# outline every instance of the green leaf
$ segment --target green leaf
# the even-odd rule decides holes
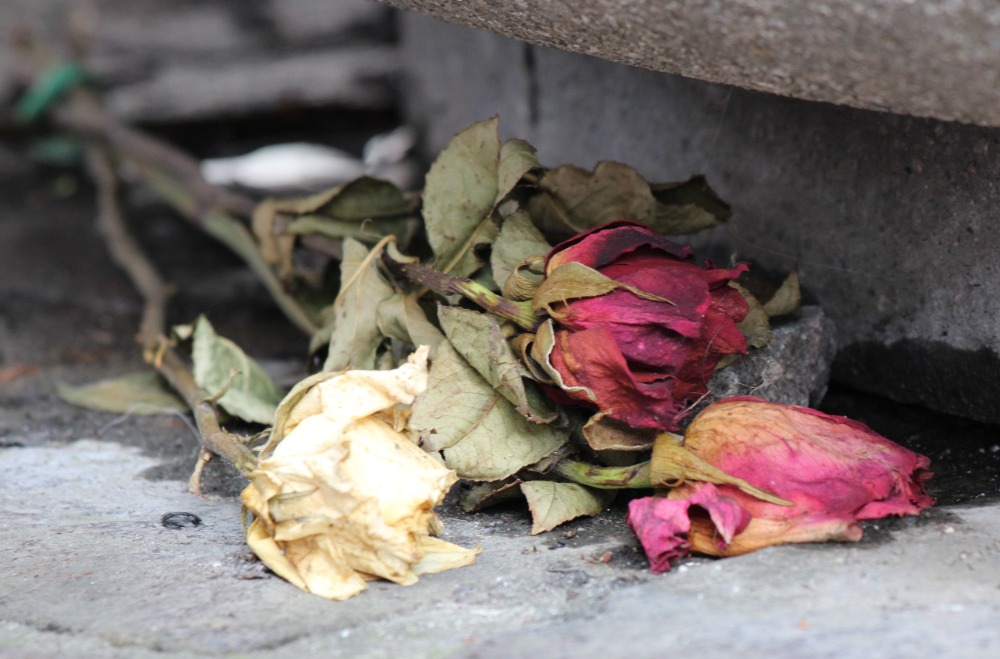
[[[436,347],[446,336],[432,323],[427,318],[426,314],[413,295],[395,294],[379,302],[377,309],[377,322],[379,330],[384,336],[406,342],[415,346],[426,345],[431,348],[431,360],[436,353]]]
[[[498,204],[509,195],[528,172],[541,168],[535,149],[526,141],[514,139],[506,142],[501,146],[498,170],[498,191],[494,204]]]
[[[498,170],[501,147],[498,132],[498,118],[494,118],[474,124],[454,137],[446,148],[436,159],[426,177],[423,211],[428,241],[435,256],[434,264],[437,269],[456,276],[465,277],[476,271],[482,265],[474,251],[476,244],[491,243],[496,237],[498,230],[491,216],[498,196]]]
[[[547,255],[552,248],[537,228],[533,224],[529,215],[524,210],[518,210],[505,219],[493,247],[491,255],[491,264],[495,282],[502,289],[509,276],[525,258]]]
[[[600,162],[593,172],[569,165],[556,168],[546,173],[539,184],[539,192],[529,201],[529,212],[545,234],[555,239],[563,239],[611,221],[622,219],[641,222],[661,233],[669,235],[687,234],[716,225],[730,216],[730,209],[708,186],[703,177],[696,177],[681,183],[649,184],[632,168],[619,162]]]
[[[187,407],[178,396],[171,392],[164,380],[154,370],[146,370],[78,386],[57,383],[57,394],[65,401],[74,405],[97,411],[145,415],[164,414],[189,411]]]
[[[283,392],[271,380],[256,362],[248,356],[233,342],[218,335],[205,317],[201,315],[194,325],[192,350],[193,372],[196,383],[213,396],[224,389],[225,393],[217,403],[229,413],[244,420],[264,424],[272,423],[277,405],[283,397]]]
[[[796,270],[792,270],[778,289],[764,305],[764,309],[769,317],[779,316],[789,314],[798,309],[801,305],[801,293],[798,274]]]
[[[500,394],[465,361],[447,341],[439,345],[438,355],[431,368],[428,390],[414,404],[410,425],[419,434],[424,450],[441,453],[446,465],[455,470],[460,478],[489,481],[503,479],[548,455],[567,442],[568,430],[531,423],[515,410],[513,405]]]
[[[344,241],[344,253],[341,265],[341,289],[330,310],[328,325],[332,326],[328,355],[322,370],[338,371],[350,368],[359,369],[373,369],[377,351],[384,337],[378,326],[378,306],[380,302],[392,296],[394,292],[391,286],[385,282],[375,267],[375,258],[365,246],[351,238]]]
[[[532,377],[513,351],[495,316],[455,307],[440,307],[438,314],[440,323],[451,345],[487,382],[510,402],[520,414],[537,423],[553,422],[557,416],[548,401],[533,384],[524,379]]]
[[[613,492],[593,489],[578,484],[536,480],[521,483],[521,489],[528,502],[532,517],[532,535],[548,531],[566,522],[581,516],[591,516],[602,512],[613,496]]]
[[[715,194],[703,176],[694,176],[686,182],[654,184],[650,186],[652,193],[657,202],[654,221],[649,224],[662,233],[670,235],[687,235],[716,226],[731,217],[731,207]]]

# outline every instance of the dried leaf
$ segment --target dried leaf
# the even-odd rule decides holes
[[[633,428],[622,422],[599,413],[592,416],[582,428],[583,435],[589,446],[596,451],[640,451],[649,450],[654,445],[656,434],[655,430]]]
[[[656,203],[648,184],[633,168],[619,162],[600,162],[592,173],[573,165],[564,165],[548,171],[539,183],[539,192],[529,201],[529,212],[544,234],[560,240],[611,221],[623,219],[647,222],[653,215]]]
[[[552,269],[541,283],[533,298],[532,307],[536,312],[544,310],[551,316],[558,319],[560,314],[559,310],[552,308],[554,304],[564,304],[570,300],[575,299],[601,296],[618,289],[624,289],[641,298],[658,302],[674,304],[669,300],[612,279],[598,271],[578,262],[569,262]]]
[[[378,326],[378,304],[394,294],[392,287],[384,281],[378,272],[368,249],[360,243],[348,238],[344,243],[344,255],[341,264],[341,289],[331,309],[331,319],[328,325],[332,327],[328,355],[323,368],[327,371],[337,371],[352,368],[364,370],[374,368],[376,353],[384,337]]]
[[[801,293],[798,274],[797,270],[792,270],[769,300],[763,305],[764,311],[771,317],[781,316],[792,313],[801,306]]]
[[[690,233],[713,226],[729,217],[730,209],[708,186],[703,177],[696,177],[682,183],[649,184],[632,168],[620,162],[600,162],[592,173],[578,167],[566,165],[548,171],[539,183],[539,192],[529,201],[529,211],[545,235],[560,240],[611,221],[622,219],[642,222],[660,233],[670,235]]]
[[[379,330],[384,336],[406,342],[414,346],[427,345],[431,350],[431,359],[433,359],[438,345],[446,336],[432,323],[428,320],[425,312],[413,295],[395,294],[379,302],[377,310],[377,321]]]
[[[514,405],[518,413],[537,423],[546,423],[554,420],[558,417],[545,396],[531,383],[524,379],[532,377],[515,354],[503,333],[496,317],[491,314],[466,310],[455,307],[441,307],[438,314],[441,325],[453,348],[495,389]]]
[[[97,411],[147,415],[187,412],[187,405],[171,391],[163,379],[154,370],[145,370],[84,385],[76,386],[57,383],[57,393],[62,399],[71,404]]]
[[[6,384],[14,381],[18,379],[32,375],[38,372],[38,367],[32,364],[27,364],[21,363],[4,367],[0,367],[0,384]]]
[[[532,516],[532,535],[548,531],[577,517],[595,515],[603,511],[613,495],[613,491],[590,488],[577,484],[537,480],[522,483],[520,487],[527,500]]]
[[[661,233],[671,235],[687,235],[716,226],[731,217],[731,207],[715,194],[703,176],[695,176],[685,182],[656,184],[650,186],[652,194],[658,203],[655,214],[655,221],[650,224]]]
[[[276,407],[283,397],[283,392],[267,375],[255,361],[245,354],[241,348],[231,341],[218,335],[205,317],[201,315],[194,325],[192,350],[193,374],[198,385],[212,396],[225,389],[225,394],[218,400],[218,404],[229,413],[244,420],[264,424],[272,423]]]
[[[547,425],[533,424],[517,412],[515,408],[468,364],[448,342],[441,342],[437,358],[431,368],[429,390],[415,402],[410,426],[419,434],[425,450],[442,453],[445,463],[462,478],[491,481],[505,478],[555,451],[568,440],[568,431]]]
[[[494,278],[497,285],[503,289],[508,278],[519,264],[527,258],[538,256],[544,257],[552,248],[534,225],[526,212],[520,209],[505,219],[491,251],[491,262]]]
[[[295,243],[295,237],[285,234],[279,222],[278,207],[279,202],[273,199],[266,199],[257,205],[252,215],[251,228],[259,246],[259,252],[262,259],[277,270],[279,278],[286,281],[292,276],[294,269],[292,254]]]
[[[748,347],[760,349],[767,346],[773,337],[768,314],[757,298],[744,287],[737,282],[730,282],[730,286],[739,291],[747,303],[749,308],[746,316],[743,321],[737,323],[737,327],[746,339]]]
[[[523,497],[523,493],[519,487],[522,481],[516,477],[501,481],[477,483],[462,495],[460,502],[464,512],[476,512],[492,506]]]
[[[515,139],[506,141],[501,147],[498,170],[498,192],[494,203],[498,204],[510,194],[525,175],[532,170],[540,169],[541,165],[537,157],[535,148],[525,141]]]
[[[498,119],[494,118],[477,123],[456,135],[435,161],[426,177],[423,211],[428,241],[435,256],[435,267],[443,272],[460,277],[470,276],[482,265],[474,251],[476,244],[490,243],[496,238],[498,230],[491,216],[498,196],[498,170],[501,147],[498,131]]]

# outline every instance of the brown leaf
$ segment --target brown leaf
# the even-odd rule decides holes
[[[596,451],[641,451],[648,450],[653,447],[656,436],[655,430],[633,428],[624,423],[598,413],[591,417],[583,427],[582,433],[589,446]]]
[[[801,293],[798,274],[797,270],[792,270],[777,290],[763,306],[765,311],[769,317],[775,317],[789,314],[798,309],[801,305]]]

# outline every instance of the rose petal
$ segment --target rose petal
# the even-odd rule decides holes
[[[692,529],[692,518],[697,514],[707,517],[712,529],[712,544],[722,548],[728,545],[736,535],[743,531],[751,521],[750,515],[735,498],[723,494],[712,483],[701,483],[685,498],[647,497],[631,501],[629,505],[628,523],[644,548],[654,574],[668,571],[673,560],[687,556],[692,546],[689,540]],[[700,534],[699,543],[706,538],[709,534]]]
[[[757,499],[729,484],[690,483],[671,491],[666,499],[637,500],[630,503],[629,522],[649,556],[654,573],[668,569],[670,560],[691,551],[718,556],[734,556],[772,545],[788,543],[861,540],[863,530],[857,521],[893,515],[916,514],[934,502],[924,491],[923,482],[930,477],[928,459],[888,440],[861,423],[807,408],[778,404],[751,397],[730,398],[707,407],[689,426],[684,437],[687,450],[736,478],[794,502],[795,506],[780,506]],[[745,514],[746,524],[733,511],[733,505]]]
[[[687,259],[692,253],[690,248],[679,245],[641,224],[625,221],[618,221],[603,225],[577,235],[556,246],[547,257],[545,269],[546,273],[562,264],[574,261],[599,269],[622,255],[644,247],[654,248],[678,259]]]
[[[549,357],[552,367],[562,375],[562,389],[574,399],[592,404],[608,415],[636,428],[674,428],[685,407],[673,398],[674,379],[667,377],[651,382],[641,382],[635,378],[609,330],[603,326],[578,332],[556,331],[555,345]]]

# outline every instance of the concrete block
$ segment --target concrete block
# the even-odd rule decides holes
[[[727,2],[696,0],[582,0],[575,2],[468,0],[381,0],[392,5],[539,44],[667,73],[811,100],[989,125],[1000,125],[1000,9],[986,1],[914,0],[740,0]]]
[[[1000,309],[995,296],[1000,287],[1000,240],[994,230],[1000,199],[1000,130],[812,103],[694,81],[519,42],[408,13],[401,20],[407,86],[404,98],[410,118],[425,131],[429,155],[441,150],[452,133],[481,118],[500,113],[503,133],[532,141],[546,166],[571,163],[590,168],[599,160],[627,161],[652,181],[679,180],[700,172],[735,209],[731,222],[692,241],[703,252],[711,242],[721,254],[779,273],[798,266],[804,287],[836,324],[840,354],[833,377],[862,389],[981,420],[1000,421],[998,363],[1000,351]]]

